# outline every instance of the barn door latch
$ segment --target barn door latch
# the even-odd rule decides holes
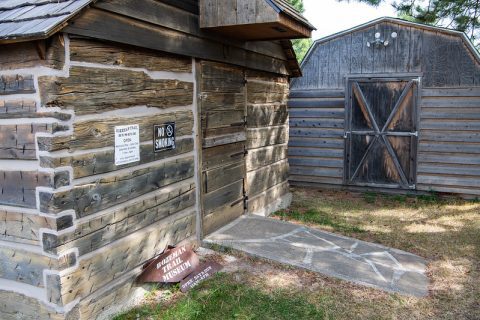
[[[344,133],[343,138],[346,139],[348,138],[348,135],[352,134],[350,133],[352,132],[348,131]]]

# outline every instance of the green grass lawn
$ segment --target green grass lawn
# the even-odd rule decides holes
[[[362,319],[408,320],[412,319],[473,320],[480,319],[480,203],[476,201],[465,201],[457,199],[442,199],[434,194],[421,197],[392,196],[373,193],[355,194],[344,192],[324,192],[299,188],[293,190],[294,198],[291,208],[276,213],[275,218],[306,225],[411,252],[426,258],[428,262],[427,273],[431,282],[428,297],[422,298],[407,297],[353,284],[307,271],[271,263],[236,254],[237,260],[231,264],[239,267],[208,281],[186,295],[176,291],[165,301],[154,301],[115,318],[120,320],[127,319],[316,319]]]

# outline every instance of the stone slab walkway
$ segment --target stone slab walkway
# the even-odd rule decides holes
[[[205,244],[216,244],[245,252],[251,255],[306,269],[359,284],[401,294],[422,297],[428,294],[428,279],[425,274],[426,262],[423,258],[403,251],[338,235],[331,233],[272,219],[255,216],[243,216],[204,239]]]

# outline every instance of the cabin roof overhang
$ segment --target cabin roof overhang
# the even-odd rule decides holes
[[[285,0],[240,0],[236,1],[226,0],[200,0],[200,28],[213,31],[238,39],[248,41],[275,40],[289,39],[310,38],[313,30],[316,30],[314,26],[309,23],[308,20],[299,13]]]

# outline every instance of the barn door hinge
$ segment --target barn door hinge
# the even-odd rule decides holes
[[[345,132],[343,136],[344,139],[347,139],[349,137],[347,136],[351,134],[351,132],[349,131],[347,132]]]
[[[202,101],[206,99],[208,95],[206,94],[208,93],[199,93],[198,96],[198,98]]]

